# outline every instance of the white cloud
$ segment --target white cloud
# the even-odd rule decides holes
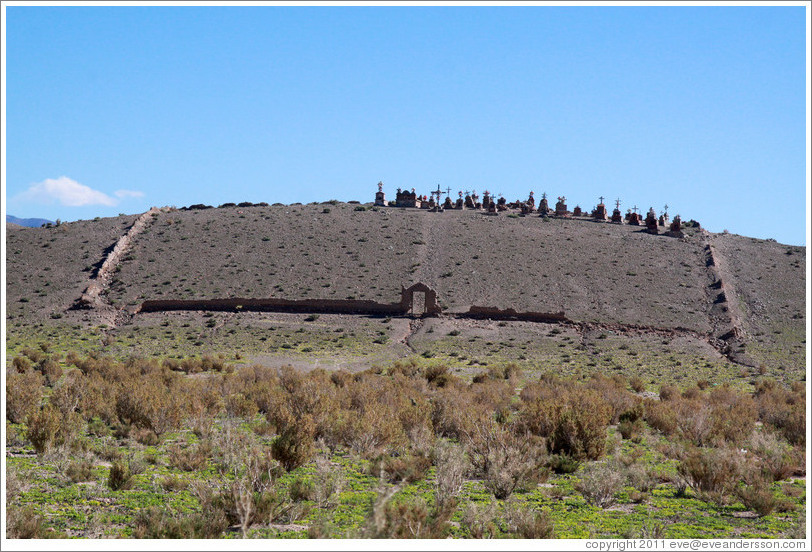
[[[121,199],[130,197],[135,198],[139,198],[144,196],[144,193],[140,191],[128,190],[117,190],[115,193],[116,196]]]
[[[75,207],[93,205],[116,206],[120,199],[130,197],[143,197],[143,192],[124,190],[115,191],[116,199],[100,191],[91,188],[65,176],[54,179],[47,179],[41,182],[33,184],[25,191],[18,195],[17,199],[49,204],[57,202],[61,205]]]

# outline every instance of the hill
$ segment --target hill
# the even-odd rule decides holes
[[[704,363],[798,372],[805,366],[805,248],[733,235],[709,233],[697,227],[686,228],[683,239],[645,233],[643,227],[596,222],[587,217],[551,218],[503,212],[498,217],[471,210],[439,212],[332,202],[324,204],[258,206],[184,210],[162,209],[141,217],[144,224],[117,249],[115,261],[101,266],[138,219],[137,215],[77,222],[7,234],[7,307],[10,333],[38,323],[48,327],[68,323],[76,335],[104,323],[115,335],[130,335],[135,348],[159,355],[161,348],[145,349],[140,336],[169,323],[176,331],[165,351],[180,352],[192,342],[207,350],[246,348],[258,359],[308,348],[303,340],[283,351],[279,324],[315,332],[311,340],[326,357],[336,357],[331,333],[340,328],[358,328],[358,354],[381,360],[414,352],[442,355],[457,346],[473,350],[468,359],[491,354],[495,341],[477,336],[476,321],[459,318],[473,306],[564,314],[567,324],[557,328],[581,344],[582,365],[589,365],[589,336],[635,335],[639,341],[668,339],[690,341],[688,348]],[[276,298],[290,300],[365,300],[392,305],[401,299],[401,289],[420,282],[435,290],[443,313],[438,319],[394,319],[383,329],[371,318],[324,314],[317,324],[302,324],[303,315],[279,313],[205,314],[200,312],[135,314],[143,301],[177,299]],[[534,347],[541,347],[538,337],[554,326],[515,321],[498,327],[497,336],[517,331]],[[90,310],[76,309],[77,302],[96,278],[101,284],[100,303]],[[447,335],[450,331],[468,339],[464,346]],[[222,336],[236,334],[242,338],[224,344]],[[372,346],[375,340],[386,341],[386,348]],[[261,327],[275,328],[259,337]],[[523,354],[527,362],[542,361]]]
[[[9,223],[25,227],[32,227],[37,228],[49,223],[53,224],[53,222],[46,219],[36,218],[27,218],[23,219],[7,214],[6,217],[6,222]]]

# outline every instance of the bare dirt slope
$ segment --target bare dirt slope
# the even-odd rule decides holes
[[[117,217],[67,223],[51,228],[23,228],[7,233],[6,246],[6,286],[7,316],[11,319],[37,320],[51,316],[61,317],[80,296],[105,259],[107,253],[134,222],[138,215],[129,215]]]
[[[503,213],[495,217],[472,211],[439,213],[338,203],[234,208],[158,212],[123,255],[102,295],[110,306],[132,311],[146,299],[209,299],[235,297],[305,299],[366,299],[388,303],[400,301],[400,288],[420,281],[435,289],[445,312],[463,312],[474,305],[543,312],[564,312],[571,321],[684,329],[700,336],[719,337],[737,315],[750,356],[764,364],[802,366],[805,359],[805,249],[733,235],[711,235],[690,227],[682,239],[647,234],[639,227],[594,222],[586,218],[552,219]],[[64,316],[68,322],[94,323],[92,317],[69,309],[76,302],[115,243],[132,225],[138,215],[63,224],[55,228],[25,229],[7,233],[7,302],[9,319],[22,326]],[[728,303],[719,303],[719,277],[724,281]],[[716,258],[715,266],[708,266],[709,243]]]

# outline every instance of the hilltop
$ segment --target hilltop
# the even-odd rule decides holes
[[[130,336],[136,350],[156,354],[185,351],[192,341],[200,352],[245,348],[257,360],[308,349],[335,357],[331,332],[342,327],[358,329],[357,354],[380,360],[416,352],[443,355],[456,346],[473,350],[468,359],[480,357],[503,335],[518,332],[534,349],[556,324],[474,321],[455,318],[474,306],[563,314],[569,324],[558,326],[557,342],[569,333],[588,366],[590,336],[634,336],[638,344],[648,339],[681,341],[704,364],[803,373],[805,333],[805,248],[729,234],[712,234],[694,225],[684,228],[683,238],[647,234],[644,227],[594,221],[589,217],[545,218],[509,210],[490,217],[478,210],[434,211],[333,202],[323,204],[234,206],[206,209],[160,209],[142,217],[142,226],[111,264],[101,269],[118,242],[140,218],[135,215],[67,223],[51,228],[25,229],[7,233],[7,309],[12,347],[25,327],[40,325],[38,331],[63,326],[77,336],[104,323],[106,335]],[[437,319],[395,318],[382,329],[380,320],[324,313],[317,324],[303,324],[304,315],[284,313],[137,313],[143,301],[181,299],[274,298],[294,300],[364,300],[387,304],[398,303],[402,289],[420,282],[435,291],[443,314]],[[319,334],[308,347],[303,340],[283,350],[282,326]],[[96,277],[103,283],[95,309],[75,308]],[[159,323],[177,330],[163,351],[160,337],[150,337],[157,348],[145,348],[143,335],[160,332]],[[481,339],[475,327],[496,327],[493,339]],[[523,353],[527,362],[542,361]],[[228,342],[224,335],[242,336]],[[275,328],[260,336],[260,328]]]

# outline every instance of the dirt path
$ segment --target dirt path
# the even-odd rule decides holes
[[[109,252],[103,263],[92,279],[80,298],[76,302],[73,308],[97,310],[102,321],[110,326],[116,326],[129,318],[128,313],[114,307],[108,302],[104,294],[117,268],[125,254],[131,247],[136,236],[144,230],[157,214],[164,209],[153,207],[151,209],[139,216],[133,224],[118,240],[114,246]]]

